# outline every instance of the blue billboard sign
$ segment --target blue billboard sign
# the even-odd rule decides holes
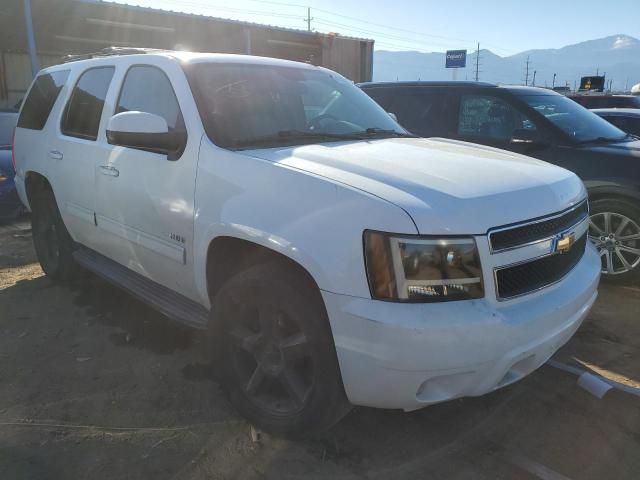
[[[467,50],[450,50],[446,52],[446,68],[466,68],[466,62]]]

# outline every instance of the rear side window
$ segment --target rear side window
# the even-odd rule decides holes
[[[396,115],[400,124],[414,134],[425,137],[444,136],[448,136],[449,132],[449,124],[450,114],[446,94],[442,92],[432,91],[426,91],[422,88],[422,92],[418,90],[402,92],[397,95],[388,105],[387,110]]]
[[[154,114],[163,117],[167,122],[169,131],[184,130],[184,123],[177,99],[171,84],[165,73],[155,67],[149,66],[135,66],[130,68],[125,77],[116,109],[116,113],[131,111],[137,111]]]
[[[107,91],[114,73],[114,67],[99,67],[87,70],[81,76],[75,86],[66,106],[61,125],[62,133],[66,135],[91,140],[96,140],[102,112]]]
[[[69,75],[69,70],[63,70],[50,73],[41,74],[36,79],[24,102],[21,113],[18,120],[17,127],[35,130],[42,130],[54,105],[57,98]]]

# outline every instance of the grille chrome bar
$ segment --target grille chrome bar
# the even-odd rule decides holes
[[[558,213],[524,222],[491,229],[488,234],[490,250],[492,254],[522,247],[547,240],[581,222],[589,213],[588,203],[586,199],[580,203],[563,211]]]

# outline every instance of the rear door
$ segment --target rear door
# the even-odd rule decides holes
[[[56,113],[67,94],[67,81],[70,73],[70,69],[43,72],[38,75],[32,85],[23,103],[16,127],[14,141],[14,153],[19,176],[24,180],[25,171],[34,170],[48,177],[50,182],[54,183],[50,176],[51,166],[55,167],[55,163],[48,157],[48,131],[54,128],[54,124],[57,120]],[[56,193],[59,189],[53,184],[53,188]]]
[[[186,148],[178,159],[169,159],[167,155],[123,146],[107,145],[107,155],[95,159],[96,179],[96,216],[100,239],[98,250],[119,263],[148,278],[193,299],[197,299],[193,276],[193,232],[195,179],[201,135],[191,133],[198,128],[186,123],[182,111],[197,111],[191,103],[186,110],[178,98],[194,103],[184,74],[177,63],[167,59],[157,59],[158,64],[124,64],[118,79],[118,90],[114,93],[112,115],[129,111],[138,111],[159,115],[165,119],[170,131],[187,130]],[[197,120],[195,115],[190,121]]]
[[[114,65],[103,65],[80,70],[78,75],[70,80],[74,86],[59,117],[59,121],[50,131],[47,156],[50,163],[50,173],[58,205],[68,228],[75,240],[90,247],[94,245],[96,237],[94,213],[95,189],[95,179],[94,160],[108,156],[106,139],[99,129],[103,119],[105,101],[115,70]]]

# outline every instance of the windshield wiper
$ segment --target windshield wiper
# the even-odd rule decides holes
[[[369,138],[379,136],[391,136],[405,138],[414,138],[417,136],[407,132],[399,132],[393,129],[386,129],[375,127],[369,127],[362,131],[354,132],[354,135],[359,135],[365,138]]]
[[[374,138],[391,136],[398,137],[415,137],[415,135],[394,130],[371,127],[364,130],[346,133],[333,133],[329,132],[297,130],[293,129],[289,130],[282,130],[272,134],[236,140],[233,147],[239,148],[260,145],[265,145],[285,143],[293,139],[298,140],[362,140]]]
[[[361,136],[349,133],[345,134],[337,133],[321,132],[297,130],[281,130],[274,134],[259,136],[238,140],[234,142],[234,146],[238,147],[277,143],[283,143],[295,139],[308,139],[315,140],[313,139],[324,140],[328,139],[347,140],[357,140],[361,139]]]
[[[609,137],[604,137],[602,136],[590,139],[583,140],[578,142],[578,144],[583,145],[583,144],[600,143],[611,143],[618,142],[624,140],[630,136],[628,134],[622,137],[613,138]]]

